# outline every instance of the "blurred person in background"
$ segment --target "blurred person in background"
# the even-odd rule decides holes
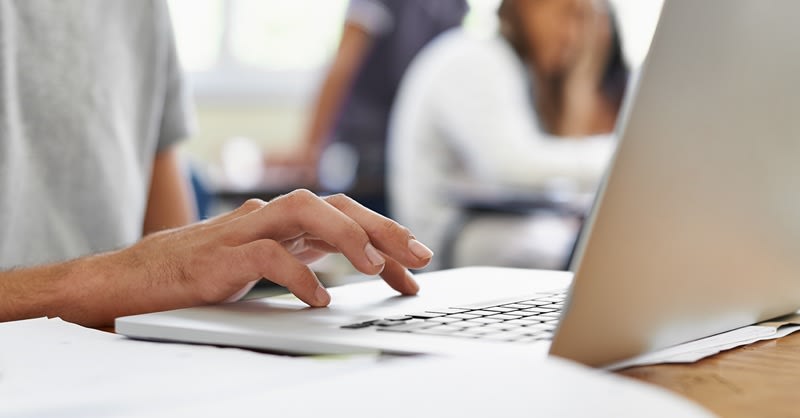
[[[468,8],[465,0],[351,0],[339,48],[316,99],[305,137],[297,150],[291,154],[269,158],[267,164],[295,166],[311,173],[312,182],[318,181],[323,191],[348,192],[361,203],[381,214],[386,214],[385,169],[385,156],[388,120],[398,86],[407,67],[416,54],[431,40],[445,31],[460,25]]]
[[[412,228],[440,254],[439,260],[455,265],[483,264],[555,269],[564,268],[580,226],[580,217],[562,213],[484,214],[465,222],[466,210],[452,192],[454,183],[511,190],[568,191],[592,193],[597,186],[615,146],[609,133],[613,131],[628,78],[628,68],[624,62],[618,33],[608,2],[585,0],[504,0],[499,9],[500,35],[489,39],[478,39],[458,29],[443,35],[422,52],[411,65],[400,89],[390,125],[389,176],[392,214]],[[454,241],[448,234],[457,234]]]

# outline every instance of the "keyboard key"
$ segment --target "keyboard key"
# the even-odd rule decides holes
[[[427,312],[437,313],[448,314],[456,314],[466,312],[471,309],[450,308],[445,308],[441,309],[433,309]]]
[[[502,307],[493,307],[487,308],[484,310],[499,313],[504,313],[514,311],[516,310],[512,308]]]
[[[547,304],[549,305],[545,305],[539,306],[539,308],[552,309],[558,311],[563,310],[563,304]]]
[[[452,325],[466,328],[468,328],[481,327],[487,324],[476,322],[471,321],[473,320],[468,320],[466,321],[461,321]]]
[[[472,322],[477,322],[487,324],[504,322],[502,320],[498,319],[494,319],[491,317],[479,317],[481,318],[476,318],[469,321]]]
[[[524,312],[543,313],[555,312],[559,310],[554,308],[534,307],[524,309],[520,311]]]
[[[442,317],[438,317],[429,319],[426,321],[442,324],[448,323],[459,322],[463,320],[461,319],[444,316]]]
[[[441,313],[425,312],[419,312],[421,313],[416,313],[408,315],[414,318],[427,319],[440,317],[446,315]]]
[[[539,324],[542,322],[538,320],[537,319],[528,317],[529,318],[521,318],[510,320],[504,322],[506,323],[525,326],[526,325]]]
[[[529,317],[534,316],[541,314],[541,312],[527,312],[524,310],[519,310],[517,311],[509,312],[505,315],[513,316],[517,318]]]
[[[466,314],[484,316],[494,315],[498,313],[498,312],[491,311],[487,310],[471,310],[473,311],[468,311],[463,314]]]
[[[528,337],[525,336],[514,339],[513,342],[522,343],[531,343],[540,341],[540,339],[535,337]]]
[[[511,320],[520,318],[518,316],[514,316],[510,314],[498,314],[490,316],[485,318],[497,319],[502,320]]]
[[[417,334],[432,335],[449,335],[453,333],[461,331],[461,328],[446,326],[445,324],[444,326],[440,326],[422,329],[416,330],[413,332]]]
[[[479,315],[475,315],[467,313],[460,313],[458,314],[453,314],[447,315],[448,318],[467,319],[474,319],[482,317]]]
[[[397,315],[395,316],[391,316],[384,318],[385,320],[394,321],[404,321],[412,319],[412,317],[407,315]]]
[[[422,321],[416,322],[408,321],[410,322],[401,325],[389,327],[381,327],[377,328],[378,331],[401,332],[410,332],[437,326],[440,324],[430,323],[426,321]]]
[[[524,309],[529,308],[529,306],[516,303],[517,304],[510,304],[502,305],[502,307],[514,309]]]
[[[491,334],[482,336],[479,338],[483,340],[496,341],[510,341],[514,340],[515,337],[502,332],[501,333]]]
[[[521,326],[519,325],[510,324],[506,322],[500,322],[502,323],[486,324],[482,326],[487,329],[498,330],[509,330],[521,328]]]
[[[463,330],[458,333],[462,334],[466,334],[478,336],[481,335],[486,335],[486,334],[498,332],[498,330],[496,330],[484,327],[476,327],[472,328],[468,328]]]
[[[406,323],[406,321],[381,320],[377,321],[375,321],[372,325],[378,326],[381,327],[389,327],[401,325]]]
[[[359,323],[352,324],[346,325],[341,326],[341,328],[346,329],[357,329],[369,327],[373,325],[373,323],[377,322],[377,320],[370,320],[372,321],[367,321]]]

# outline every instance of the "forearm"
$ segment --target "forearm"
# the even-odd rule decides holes
[[[59,317],[65,320],[87,326],[100,326],[111,325],[116,317],[132,314],[193,305],[198,301],[191,294],[181,298],[176,285],[165,278],[172,276],[167,268],[156,266],[152,260],[140,260],[137,256],[137,246],[124,250],[89,256],[62,263],[8,271],[0,274],[0,322],[40,317]]]
[[[313,109],[308,131],[304,140],[305,149],[310,152],[318,152],[332,129],[337,115],[371,45],[372,41],[371,35],[361,26],[348,22],[345,26],[336,56],[324,80]]]
[[[110,323],[113,319],[111,312],[114,306],[119,306],[118,300],[113,300],[108,293],[114,292],[103,283],[110,277],[115,277],[117,273],[108,260],[108,255],[98,255],[62,263],[8,271],[0,274],[0,321],[17,320],[44,316],[55,317],[88,325],[101,325]]]
[[[191,185],[185,175],[177,150],[173,147],[159,153],[154,161],[147,207],[143,227],[143,235],[167,229],[186,225],[196,220],[197,214],[191,191]]]
[[[595,86],[590,83],[583,83],[579,81],[568,84],[564,89],[560,113],[554,134],[558,136],[567,137],[578,137],[587,136],[595,133],[596,116],[602,109],[602,98]]]
[[[311,154],[318,155],[321,151],[324,141],[332,130],[336,113],[343,103],[346,90],[349,86],[351,74],[343,74],[342,70],[332,68],[322,85],[318,98],[314,105],[308,130],[304,137],[303,144],[305,151]]]

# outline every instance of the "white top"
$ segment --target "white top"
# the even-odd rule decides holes
[[[613,152],[614,143],[611,137],[575,139],[558,138],[547,134],[540,125],[533,106],[527,68],[504,38],[479,39],[460,30],[453,30],[443,35],[420,53],[409,69],[401,86],[390,124],[388,160],[391,213],[435,251],[440,250],[445,231],[457,218],[461,209],[448,196],[447,184],[470,182],[479,185],[531,189],[547,189],[549,185],[566,183],[579,190],[594,191]]]

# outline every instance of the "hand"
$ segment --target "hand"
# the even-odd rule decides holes
[[[580,137],[599,133],[597,127],[599,119],[604,118],[610,112],[616,116],[616,109],[608,109],[608,104],[601,93],[601,85],[608,62],[612,39],[611,34],[611,23],[608,9],[604,2],[588,1],[585,6],[584,21],[580,47],[577,58],[566,74],[561,95],[561,111],[556,125],[555,134],[563,136]],[[602,132],[609,131],[606,127]]]
[[[145,265],[147,279],[152,281],[152,292],[160,295],[149,299],[161,306],[151,306],[145,310],[159,310],[222,302],[236,295],[262,277],[284,286],[310,306],[320,307],[330,304],[330,296],[306,264],[332,252],[342,252],[359,272],[371,275],[379,274],[392,288],[405,295],[417,294],[419,287],[406,268],[422,268],[428,264],[433,254],[406,229],[395,222],[369,210],[343,195],[320,198],[305,190],[298,190],[267,203],[259,200],[250,200],[234,211],[195,225],[150,235],[131,248],[115,253],[121,265]]]
[[[587,1],[583,6],[582,19],[583,23],[578,51],[575,61],[568,71],[567,78],[567,88],[572,84],[583,86],[590,85],[596,88],[600,83],[604,75],[606,68],[612,41],[609,11],[604,1]]]

